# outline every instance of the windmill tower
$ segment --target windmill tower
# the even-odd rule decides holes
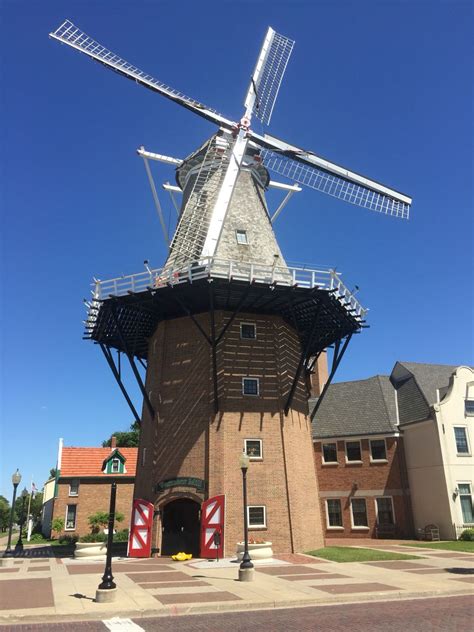
[[[243,449],[250,456],[248,514],[252,536],[272,541],[275,552],[303,551],[323,544],[311,435],[311,421],[317,410],[308,411],[308,377],[327,347],[334,346],[329,384],[353,335],[364,327],[366,312],[334,271],[288,267],[277,243],[265,198],[271,170],[293,181],[362,207],[407,219],[411,198],[347,169],[269,135],[252,131],[252,116],[268,125],[294,42],[269,28],[248,89],[243,116],[238,123],[165,85],[103,47],[67,20],[51,36],[128,78],[168,98],[218,126],[217,132],[184,160],[157,157],[175,164],[177,185],[183,196],[178,223],[163,268],[95,283],[85,335],[99,345],[141,429],[131,549],[144,556],[153,547],[166,555],[183,549],[206,556],[232,555],[241,536],[242,495],[238,458]],[[139,416],[124,386],[112,349],[127,358],[143,395],[143,413]],[[300,188],[290,184],[281,186],[291,192]],[[139,150],[143,158],[158,156]],[[147,370],[144,381],[137,364]]]

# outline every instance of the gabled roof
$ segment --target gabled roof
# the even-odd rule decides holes
[[[425,364],[421,363],[404,362],[399,361],[395,365],[392,371],[390,378],[395,387],[400,383],[405,381],[413,376],[420,390],[428,405],[431,406],[437,402],[437,389],[443,389],[445,395],[451,377],[459,366],[453,365]]]
[[[60,477],[76,477],[89,476],[109,478],[114,477],[126,477],[135,476],[137,463],[138,452],[138,448],[119,448],[121,454],[126,459],[125,464],[127,472],[122,474],[104,474],[103,469],[104,460],[106,460],[117,450],[111,450],[111,447],[101,448],[77,447],[63,447],[62,453]]]
[[[312,425],[314,439],[391,433],[395,432],[397,423],[395,401],[395,393],[388,376],[379,375],[363,380],[337,383],[330,385],[317,413]],[[309,406],[311,411],[316,399],[309,399]]]

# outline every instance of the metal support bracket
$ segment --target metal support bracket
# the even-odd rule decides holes
[[[135,421],[139,424],[141,424],[141,420],[134,406],[122,381],[120,373],[120,363],[119,368],[115,365],[110,348],[105,346],[103,343],[98,343],[105,357],[121,391],[134,417]]]
[[[112,306],[111,313],[121,344],[124,349],[135,377],[135,378],[144,398],[144,401],[153,420],[155,417],[155,412],[147,393],[140,374],[135,363],[134,358],[130,351],[122,330],[116,313],[115,306]]]
[[[340,339],[336,343],[333,359],[331,371],[328,377],[328,379],[310,415],[311,422],[313,420],[330,385],[336,371],[345,352],[352,337],[353,333],[353,332],[347,335],[341,350],[340,347]]]

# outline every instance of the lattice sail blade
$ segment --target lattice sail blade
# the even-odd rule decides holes
[[[401,218],[409,219],[410,203],[381,192],[370,186],[357,183],[349,179],[340,176],[313,165],[308,165],[283,155],[275,153],[267,149],[263,149],[261,153],[264,165],[271,170],[303,185],[364,208]]]
[[[228,128],[232,127],[234,123],[224,117],[213,109],[208,107],[159,81],[153,77],[124,60],[94,40],[78,28],[70,21],[66,20],[53,32],[49,33],[51,37],[75,49],[120,74],[162,95],[191,110],[210,121]]]
[[[278,33],[269,27],[253,74],[245,102],[246,112],[252,112],[261,121],[265,124],[269,124],[284,74],[294,45],[294,41]]]

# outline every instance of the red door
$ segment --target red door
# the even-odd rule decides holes
[[[200,557],[210,559],[222,558],[224,550],[224,529],[225,507],[225,495],[220,495],[209,499],[202,504],[201,511],[201,538]]]
[[[147,501],[140,499],[134,499],[132,510],[131,523],[128,546],[128,556],[137,558],[150,557],[151,551],[151,535],[154,511],[154,505]]]

